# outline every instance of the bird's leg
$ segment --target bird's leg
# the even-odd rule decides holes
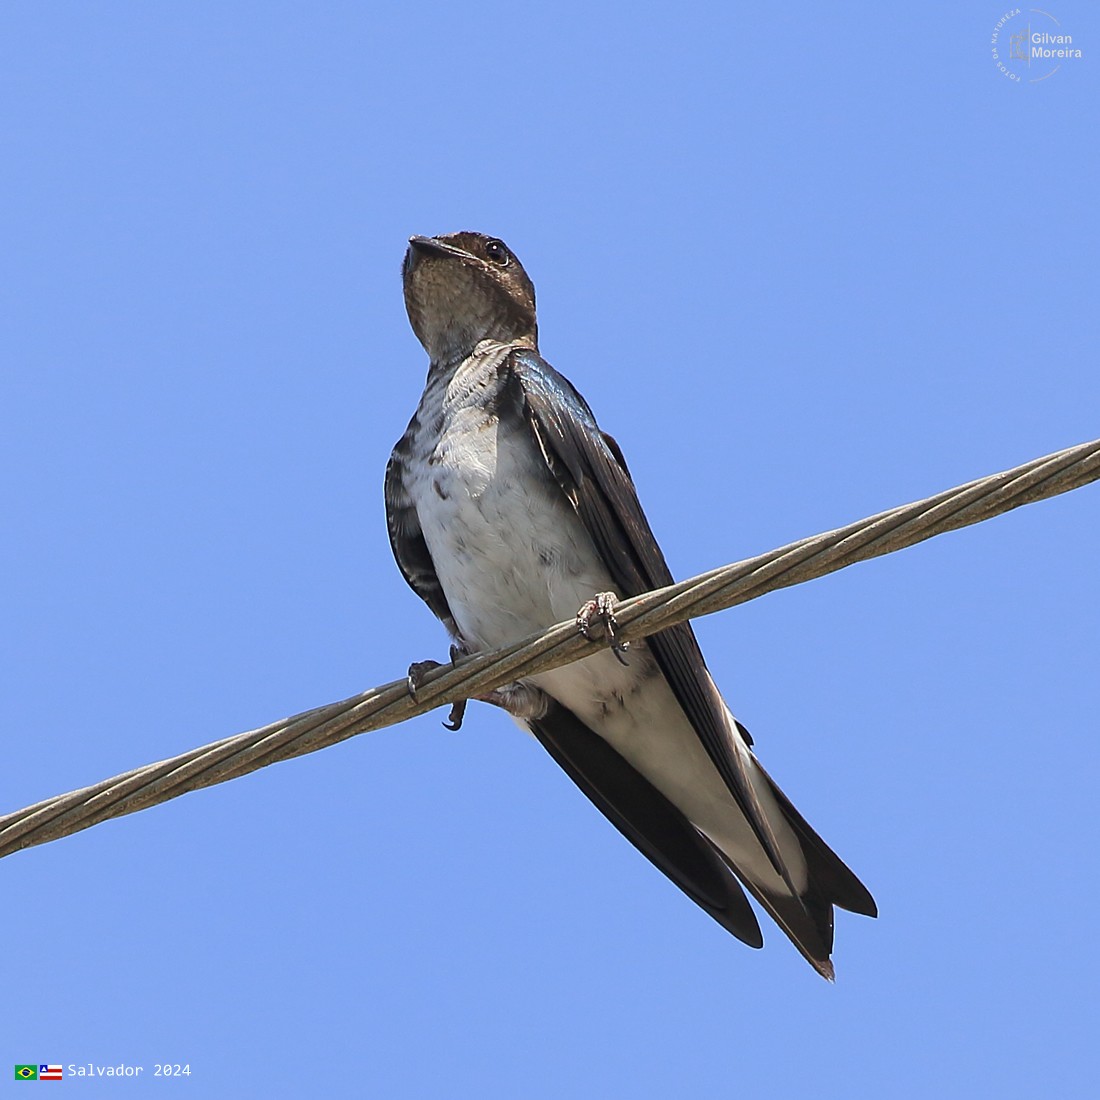
[[[410,663],[407,673],[407,683],[410,694],[415,698],[424,678],[430,671],[442,667],[441,663],[433,660]],[[468,700],[459,700],[452,704],[448,719],[442,723],[449,730],[456,731],[461,728]],[[462,642],[456,642],[450,646],[450,662],[453,667],[460,658],[468,655],[469,651]]]
[[[629,647],[629,641],[620,641],[617,635],[617,622],[613,611],[618,601],[616,596],[609,592],[601,592],[584,604],[577,613],[576,620],[578,629],[585,638],[592,641],[606,639],[611,650],[622,665],[626,666],[628,662],[623,654]],[[597,622],[602,629],[602,633],[593,631],[593,627]]]
[[[542,718],[548,713],[550,700],[546,693],[530,684],[518,682],[502,686],[478,698],[482,701],[503,709],[513,717],[521,720]]]
[[[544,717],[549,708],[549,697],[539,689],[531,685],[513,682],[482,695],[472,698],[499,707],[517,719],[535,719]],[[442,667],[441,663],[433,660],[413,662],[408,669],[407,682],[410,693],[414,698],[426,675],[435,669]],[[453,703],[447,720],[442,723],[449,730],[456,731],[461,728],[468,701],[464,699]],[[468,656],[470,652],[460,640],[450,647],[451,666],[455,665],[461,657]]]

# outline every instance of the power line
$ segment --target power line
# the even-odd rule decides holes
[[[210,744],[0,817],[0,856],[66,836],[97,824],[248,773],[272,763],[322,749],[358,734],[392,725],[446,704],[484,695],[503,684],[566,664],[602,649],[601,643],[585,640],[571,620],[500,650],[471,657],[426,674],[413,697],[404,679]],[[1100,439],[1051,454],[924,499],[622,602],[615,610],[621,639],[634,641],[688,619],[743,603],[772,591],[814,579],[860,561],[897,551],[942,533],[980,522],[1028,503],[1052,497],[1100,479]]]

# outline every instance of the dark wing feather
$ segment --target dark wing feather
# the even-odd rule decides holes
[[[587,404],[569,382],[533,352],[520,350],[512,354],[506,366],[512,373],[515,400],[522,402],[529,423],[549,467],[592,538],[617,587],[619,597],[626,598],[673,583],[672,576],[646,518],[617,445],[600,431]],[[730,736],[723,705],[707,673],[701,650],[689,623],[671,627],[648,639],[649,648],[701,741],[776,870],[796,894],[774,834]]]
[[[458,630],[426,544],[415,507],[404,486],[404,474],[408,464],[413,424],[394,448],[386,468],[384,492],[388,533],[394,557],[406,581],[417,595],[421,597],[454,638],[458,639]]]
[[[759,924],[732,870],[714,847],[694,828],[684,815],[622,757],[567,709],[552,701],[547,716],[527,723],[536,737],[578,787],[628,840],[715,920],[743,942],[756,948],[763,945]]]
[[[865,886],[809,824],[762,766],[756,762],[789,823],[799,838],[809,866],[813,887],[809,893],[849,911],[870,917],[878,917],[877,905]]]

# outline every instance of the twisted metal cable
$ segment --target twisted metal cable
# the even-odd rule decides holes
[[[466,658],[428,673],[413,696],[405,679],[192,750],[0,817],[0,857],[83,830],[96,824],[249,773],[274,762],[313,752],[359,734],[395,724],[440,706],[483,695],[500,686],[598,652],[603,644],[584,639],[573,622],[565,622],[504,648]],[[807,581],[860,561],[899,550],[942,533],[970,525],[1026,504],[1057,495],[1100,479],[1100,440],[1075,446],[949,490],[620,603],[615,610],[621,638],[635,641],[679,622],[740,604],[775,590]]]

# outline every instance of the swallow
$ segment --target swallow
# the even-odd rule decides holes
[[[412,236],[403,265],[404,298],[411,326],[431,361],[420,402],[386,467],[385,491],[388,532],[395,559],[405,579],[447,629],[458,653],[472,653],[504,646],[573,616],[588,634],[602,628],[611,645],[592,656],[504,688],[490,696],[528,730],[611,823],[701,908],[745,945],[762,947],[761,928],[745,891],[767,912],[816,971],[831,981],[835,907],[874,917],[877,907],[866,887],[805,820],[756,759],[750,734],[728,709],[708,670],[690,623],[678,624],[626,649],[614,636],[614,602],[674,583],[673,578],[644,513],[621,450],[571,383],[539,355],[534,286],[514,253],[500,239],[471,231],[433,237]]]

